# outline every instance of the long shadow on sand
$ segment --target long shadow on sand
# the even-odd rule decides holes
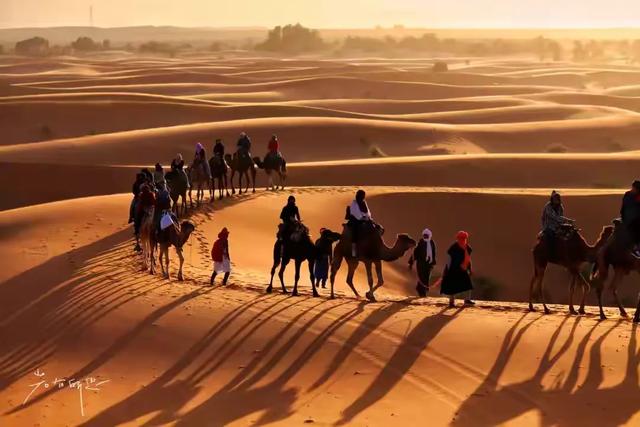
[[[627,349],[627,360],[623,380],[613,387],[602,387],[605,367],[602,363],[602,346],[607,336],[616,329],[620,322],[609,325],[604,323],[594,323],[579,341],[574,352],[569,351],[575,339],[575,333],[581,318],[574,318],[565,338],[560,340],[561,332],[570,321],[567,316],[551,336],[536,371],[526,380],[500,387],[499,383],[518,344],[532,323],[520,327],[521,319],[510,329],[503,342],[497,358],[485,379],[460,407],[452,425],[459,426],[491,426],[503,424],[530,411],[538,412],[541,426],[583,426],[622,425],[628,423],[631,417],[640,410],[637,400],[640,390],[638,371],[640,364],[640,351],[636,350],[637,345],[636,336],[637,326],[633,324]],[[569,371],[557,374],[560,369],[557,362],[563,357],[571,357]],[[579,372],[590,341],[594,341],[588,351],[589,359],[586,374]],[[544,385],[543,380],[553,375],[558,375],[551,385]],[[580,376],[584,376],[584,380],[579,381]]]

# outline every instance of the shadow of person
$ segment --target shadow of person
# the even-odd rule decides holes
[[[520,320],[507,333],[495,363],[481,384],[458,409],[456,418],[451,423],[455,426],[493,426],[508,422],[533,410],[539,415],[541,425],[565,426],[582,425],[622,425],[639,410],[636,400],[625,397],[638,392],[637,370],[639,356],[636,352],[635,332],[629,345],[629,355],[625,380],[618,386],[605,389],[600,388],[603,378],[603,367],[601,363],[602,346],[607,336],[619,326],[619,322],[606,327],[603,323],[595,322],[580,339],[574,351],[570,352],[581,317],[575,319],[565,339],[560,341],[561,332],[569,320],[567,316],[552,334],[535,372],[526,380],[504,386],[500,386],[500,379],[522,337],[533,322],[518,329]],[[595,416],[591,409],[598,403],[611,403],[611,411],[602,416]],[[585,379],[579,384],[579,370],[588,348],[589,363]],[[570,365],[565,377],[561,357],[570,357]],[[604,329],[594,341],[589,349],[589,344],[598,329]],[[544,385],[554,377],[552,385]],[[625,400],[629,402],[626,406],[621,404]],[[553,353],[556,346],[560,347]]]
[[[445,314],[446,308],[433,315],[425,317],[415,326],[398,346],[391,357],[385,364],[383,368],[362,395],[344,410],[341,418],[335,425],[344,425],[349,423],[360,413],[373,405],[391,391],[394,387],[410,369],[427,346],[438,334],[462,309],[459,309],[451,315]]]

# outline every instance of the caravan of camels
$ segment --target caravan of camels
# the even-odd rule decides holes
[[[276,269],[283,294],[288,292],[284,280],[284,271],[292,260],[295,267],[295,282],[291,295],[297,296],[301,265],[307,261],[313,297],[319,296],[318,287],[330,278],[330,297],[335,298],[334,289],[336,274],[344,260],[348,265],[346,281],[356,297],[360,297],[352,281],[360,261],[365,266],[369,288],[365,295],[369,301],[376,301],[374,292],[384,284],[382,263],[398,260],[414,248],[408,265],[417,267],[417,292],[420,297],[426,296],[430,287],[440,287],[440,293],[449,297],[449,306],[454,307],[455,295],[463,295],[465,305],[476,305],[471,298],[473,286],[471,277],[473,272],[468,232],[460,231],[447,251],[448,259],[441,278],[430,283],[431,272],[436,263],[436,249],[431,231],[427,228],[418,242],[406,234],[398,234],[392,248],[383,241],[384,228],[374,221],[363,190],[359,190],[346,210],[343,233],[323,228],[315,243],[303,222],[294,196],[289,196],[281,214],[273,251],[273,264],[267,293],[272,293]],[[217,190],[219,199],[236,193],[234,178],[238,174],[238,193],[248,192],[255,192],[256,169],[264,169],[268,178],[267,190],[284,190],[287,176],[286,162],[275,134],[269,141],[265,158],[251,157],[251,139],[244,131],[239,137],[235,154],[226,153],[222,140],[217,139],[213,148],[213,156],[208,160],[203,144],[197,143],[193,162],[187,167],[181,153],[172,159],[169,171],[165,173],[161,164],[156,164],[154,172],[144,167],[137,175],[133,187],[129,222],[134,224],[137,251],[142,253],[145,268],[155,274],[155,251],[159,248],[159,262],[163,276],[169,278],[169,247],[174,246],[180,261],[177,278],[183,280],[183,247],[196,227],[187,220],[179,222],[178,217],[187,214],[187,196],[192,207],[194,190],[196,204],[202,203],[208,190],[212,203]],[[600,319],[605,319],[602,296],[610,267],[615,271],[609,287],[622,317],[628,316],[618,296],[617,287],[623,277],[633,271],[640,271],[640,181],[635,181],[624,195],[619,219],[604,227],[596,242],[592,246],[584,239],[574,220],[565,216],[561,193],[553,191],[542,212],[542,229],[532,250],[534,273],[530,283],[529,310],[534,312],[533,298],[538,294],[546,315],[550,311],[545,301],[543,281],[548,263],[564,267],[570,274],[569,297],[569,314],[584,314],[587,295],[593,284],[597,294]],[[211,286],[218,273],[224,273],[223,285],[227,283],[231,270],[227,229],[223,228],[211,252],[214,265]],[[572,300],[577,286],[582,290],[579,310],[575,310]],[[583,276],[583,266],[591,265],[588,280]],[[633,321],[640,322],[640,299]],[[373,269],[376,273],[377,281],[374,286]]]

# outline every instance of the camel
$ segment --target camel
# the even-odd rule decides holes
[[[620,221],[616,220],[614,223],[614,231],[612,236],[608,243],[602,247],[598,252],[592,273],[592,279],[595,285],[598,299],[600,319],[605,320],[606,316],[603,309],[602,300],[602,295],[609,270],[609,267],[613,267],[614,274],[609,284],[609,288],[613,295],[622,317],[627,317],[627,313],[620,301],[617,292],[617,287],[624,276],[634,271],[640,273],[640,259],[632,254],[632,245],[626,230]],[[636,324],[640,322],[640,299],[639,299],[633,320]]]
[[[189,184],[187,176],[185,173],[177,171],[169,171],[165,177],[172,201],[172,211],[179,217],[186,214],[187,208],[187,193],[189,188]],[[181,208],[178,207],[180,198],[182,198],[182,203]]]
[[[230,195],[228,189],[228,167],[227,163],[224,158],[218,155],[214,155],[209,161],[209,165],[211,173],[211,187],[214,193],[216,188],[216,180],[219,193],[219,199],[221,200],[224,196],[223,188],[226,193],[226,197]]]
[[[232,194],[235,194],[234,182],[233,184],[235,174],[238,173],[239,179],[239,188],[238,193],[242,195],[242,182],[243,176],[247,179],[246,187],[244,193],[248,192],[250,180],[253,188],[253,193],[255,193],[255,189],[256,171],[254,163],[250,157],[239,155],[237,151],[232,157],[229,153],[225,155],[225,160],[231,169],[231,174],[230,181],[232,190]]]
[[[308,229],[301,223],[299,229],[292,234],[297,234],[297,239],[284,242],[278,239],[274,245],[273,254],[274,261],[271,270],[271,279],[266,291],[268,293],[272,292],[273,279],[277,266],[280,265],[280,269],[278,273],[283,293],[287,294],[288,292],[284,283],[284,273],[289,262],[293,259],[295,264],[295,277],[294,288],[292,292],[292,296],[297,296],[298,292],[297,288],[300,275],[300,269],[301,265],[304,261],[308,262],[311,283],[314,298],[319,296],[315,283],[315,279],[313,273],[317,252],[316,248],[310,237]],[[331,230],[325,230],[322,235],[331,242],[338,241],[340,237],[339,233],[332,232]]]
[[[255,157],[254,161],[258,168],[264,169],[267,176],[267,190],[277,191],[279,187],[284,191],[284,185],[287,177],[286,160],[281,156],[266,155],[263,162],[259,157]],[[278,183],[274,183],[273,175],[275,175]]]
[[[550,260],[547,246],[540,237],[532,251],[534,267],[534,274],[530,282],[529,303],[529,311],[535,311],[532,300],[535,288],[538,288],[545,314],[550,313],[544,298],[543,278],[549,262],[563,267],[569,271],[571,278],[569,289],[569,314],[585,314],[585,304],[586,296],[590,288],[589,284],[580,273],[581,267],[587,262],[595,262],[597,252],[606,242],[613,232],[613,227],[605,226],[602,230],[594,246],[589,245],[578,230],[569,229],[563,230],[568,233],[568,239],[557,237],[555,243],[555,258]],[[579,309],[576,313],[573,303],[573,296],[577,282],[580,282],[583,291]]]
[[[211,193],[210,177],[207,171],[207,165],[206,167],[203,161],[186,169],[192,187],[189,190],[189,198],[192,207],[193,205],[193,201],[191,191],[195,186],[196,192],[196,204],[200,204],[204,199],[205,189],[209,189]]]
[[[169,247],[174,246],[178,255],[180,263],[177,278],[180,281],[184,280],[183,275],[183,271],[184,257],[182,253],[182,249],[184,245],[188,240],[191,234],[195,230],[195,226],[190,221],[183,221],[179,228],[176,226],[170,226],[167,228],[158,232],[157,237],[157,242],[159,246],[159,260],[162,273],[166,279],[170,279],[169,270]]]
[[[416,241],[407,234],[398,234],[393,247],[388,247],[383,240],[381,230],[371,228],[368,232],[364,232],[357,247],[357,256],[353,257],[351,231],[349,226],[345,225],[345,231],[335,248],[330,277],[331,285],[331,298],[335,298],[334,291],[335,277],[344,258],[348,264],[347,283],[357,298],[359,295],[353,283],[353,278],[359,263],[364,263],[368,277],[369,290],[365,295],[370,302],[376,302],[374,292],[384,284],[382,269],[382,261],[389,262],[395,261],[416,245]],[[373,282],[372,265],[376,266],[377,283],[374,287]]]

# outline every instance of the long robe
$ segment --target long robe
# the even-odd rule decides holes
[[[471,268],[471,264],[470,263],[467,269],[463,269],[462,265],[465,259],[465,251],[458,243],[454,243],[448,250],[447,252],[450,258],[450,261],[443,275],[441,286],[441,294],[448,295],[453,295],[467,291],[472,290],[473,286],[469,272]],[[472,248],[468,244],[466,249],[469,256],[472,254]]]

